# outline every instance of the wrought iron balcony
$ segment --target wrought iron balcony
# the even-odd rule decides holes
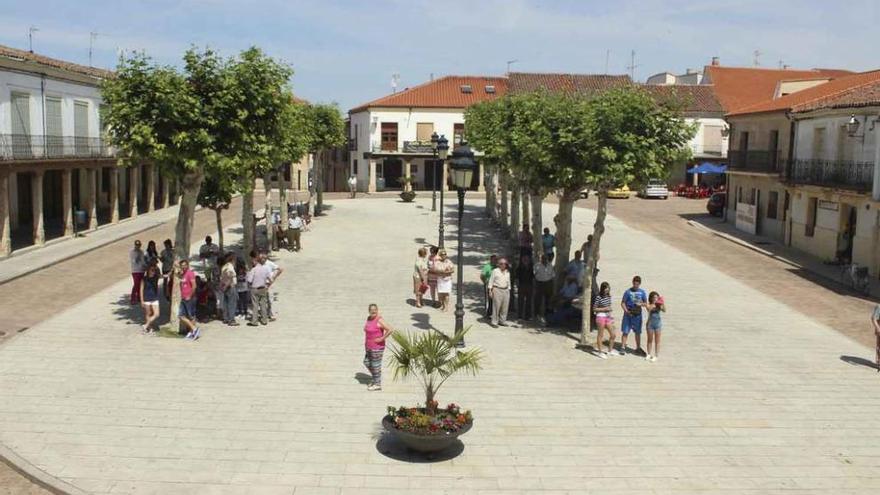
[[[782,160],[780,151],[755,150],[728,150],[728,158],[729,168],[734,171],[738,171],[768,173],[780,173],[784,172],[784,161]]]
[[[792,162],[790,169],[789,183],[798,184],[805,184],[854,190],[862,192],[867,192],[872,190],[875,163],[871,162],[859,162],[851,161],[799,159]]]
[[[691,143],[690,147],[692,152],[695,157],[723,157],[727,156],[727,149],[720,145],[707,145],[700,143]]]
[[[358,142],[357,138],[349,138],[348,141],[348,150],[351,151],[355,151],[357,150]]]
[[[115,151],[107,140],[98,137],[52,136],[16,134],[0,134],[0,161],[48,159],[106,158],[115,158]]]

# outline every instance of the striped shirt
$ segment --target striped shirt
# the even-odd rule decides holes
[[[604,297],[598,294],[594,298],[593,307],[596,308],[612,308],[612,298],[610,295],[604,296]],[[612,313],[610,309],[606,312],[597,312],[595,316],[608,316]]]

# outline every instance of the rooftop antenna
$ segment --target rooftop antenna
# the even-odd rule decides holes
[[[513,64],[518,62],[518,60],[514,59],[512,60],[508,60],[506,63],[507,68],[506,73],[507,74],[511,73],[510,72],[510,66]]]
[[[753,53],[753,64],[756,68],[760,66],[759,58],[761,54],[763,53],[756,49]]]
[[[393,93],[397,93],[396,92],[400,78],[400,74],[398,73],[393,73],[391,77],[391,84],[393,92]]]
[[[631,62],[629,66],[627,66],[627,69],[629,69],[630,73],[631,80],[635,81],[634,73],[635,69],[636,68],[640,66],[640,64],[636,64],[635,62],[635,58],[636,54],[635,50],[631,50]]]
[[[34,26],[30,26],[28,30],[29,49],[30,53],[33,53],[33,33],[39,31],[39,29],[38,28]]]
[[[608,74],[608,70],[609,64],[610,54],[611,50],[609,49],[606,50],[605,65],[605,69],[604,74],[606,75]]]
[[[89,55],[89,66],[92,67],[93,65],[93,49],[94,43],[97,38],[100,34],[100,33],[93,31],[91,32],[90,32]]]

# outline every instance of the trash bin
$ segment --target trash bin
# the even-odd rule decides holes
[[[74,221],[77,228],[83,228],[87,227],[88,219],[87,212],[83,210],[74,210]]]
[[[384,191],[386,187],[385,179],[384,177],[380,177],[376,179],[376,185],[377,191]]]

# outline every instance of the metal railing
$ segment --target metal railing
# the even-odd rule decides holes
[[[694,156],[699,157],[723,157],[727,156],[727,149],[721,145],[707,145],[700,143],[691,143],[690,147]]]
[[[727,152],[729,168],[736,171],[748,171],[768,173],[781,173],[785,171],[784,162],[781,157],[781,151],[755,150],[731,150]]]
[[[110,145],[109,141],[99,137],[55,136],[15,134],[0,134],[0,161],[44,159],[89,158],[111,158],[115,156],[115,151]]]
[[[873,185],[874,167],[874,162],[864,162],[829,160],[798,159],[791,162],[789,180],[793,184],[805,184],[850,189],[864,192],[872,190]]]
[[[348,141],[348,150],[351,151],[355,151],[357,150],[358,142],[357,138],[349,138]]]

